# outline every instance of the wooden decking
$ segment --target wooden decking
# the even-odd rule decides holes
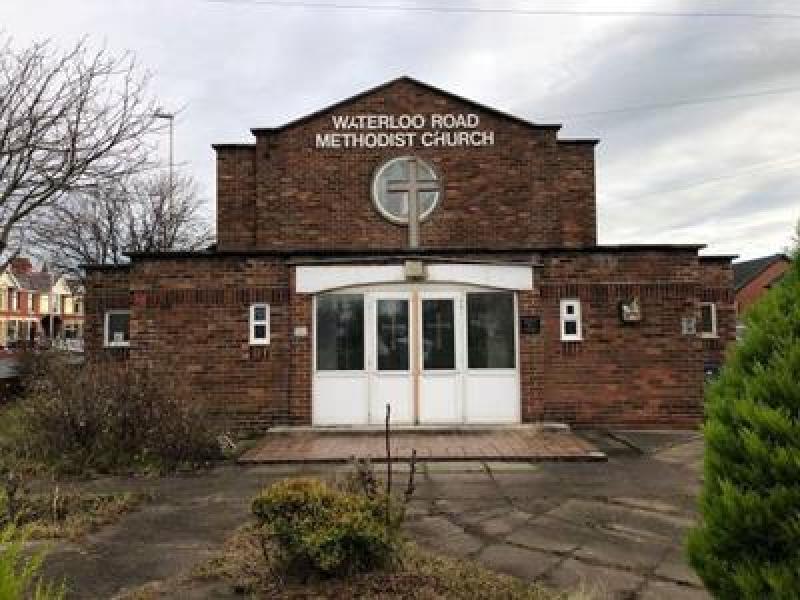
[[[596,461],[607,459],[592,444],[569,431],[545,431],[536,427],[516,427],[484,430],[460,430],[446,431],[404,430],[391,432],[392,460],[408,460],[412,450],[416,449],[418,461],[465,461],[478,460],[501,461]],[[336,463],[346,462],[352,457],[369,458],[375,461],[386,460],[384,432],[352,432],[344,430],[304,430],[292,431],[282,430],[277,432],[268,432],[257,446],[245,453],[239,460],[244,464],[313,463],[321,462]]]

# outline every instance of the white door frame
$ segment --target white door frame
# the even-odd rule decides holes
[[[463,293],[459,290],[429,290],[421,289],[415,304],[419,315],[417,327],[418,353],[418,386],[416,422],[420,424],[459,424],[463,422],[463,386],[464,360],[466,356],[466,343],[463,304]],[[453,305],[454,363],[453,369],[434,369],[428,370],[424,369],[423,326],[423,318],[422,303],[427,300],[444,300],[451,301]],[[452,404],[448,410],[446,406],[438,410],[431,410],[438,404]]]
[[[378,373],[377,368],[377,321],[376,302],[380,299],[409,299],[409,357],[412,373],[403,372],[397,377],[409,377],[412,383],[411,418],[403,418],[404,410],[393,410],[392,422],[399,424],[440,424],[445,425],[519,423],[521,419],[520,343],[518,317],[518,299],[516,291],[457,283],[416,283],[406,282],[342,288],[324,293],[362,295],[364,303],[364,371],[317,371],[317,295],[312,298],[311,375],[312,401],[312,424],[316,426],[357,426],[383,423],[385,416],[385,402],[376,396],[382,379],[392,379],[392,372]],[[467,293],[506,292],[513,294],[513,308],[515,368],[511,369],[468,369],[468,352]],[[454,301],[456,368],[445,373],[423,372],[421,300],[447,297]],[[452,419],[436,420],[422,418],[425,399],[422,378],[427,377],[432,381],[453,376],[457,399],[457,407]],[[498,400],[498,393],[502,395],[503,403]],[[413,385],[419,386],[414,394]]]
[[[369,328],[365,330],[365,339],[367,350],[367,370],[369,381],[368,411],[370,424],[378,425],[385,423],[385,405],[391,403],[391,423],[408,425],[414,423],[413,361],[417,338],[413,325],[413,316],[414,304],[411,291],[397,290],[378,291],[365,294],[365,308],[368,312],[367,323]],[[377,305],[380,300],[401,300],[406,302],[408,306],[408,370],[378,370],[378,316]]]
[[[368,398],[369,384],[367,370],[368,350],[366,346],[366,328],[369,324],[365,298],[364,313],[364,369],[360,371],[354,370],[318,370],[317,365],[317,296],[312,298],[312,349],[311,353],[312,424],[322,426],[345,425],[367,425],[369,421],[368,405],[364,402],[351,400],[355,398]],[[322,402],[319,396],[323,393],[335,402]],[[341,289],[340,294],[358,293]]]

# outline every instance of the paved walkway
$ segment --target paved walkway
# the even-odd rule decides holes
[[[696,434],[630,434],[624,436],[630,445],[597,434],[591,440],[608,454],[608,462],[430,462],[420,465],[417,492],[409,508],[408,533],[421,544],[444,553],[472,558],[491,568],[562,589],[584,588],[594,590],[596,600],[689,600],[709,598],[683,559],[683,535],[694,519],[695,497],[698,491],[701,442]],[[46,564],[48,576],[67,577],[73,596],[81,599],[125,597],[125,592],[151,582],[175,578],[213,554],[230,531],[248,519],[251,499],[261,488],[286,475],[315,474],[326,477],[344,474],[346,466],[302,464],[219,468],[205,474],[161,479],[109,478],[82,485],[93,490],[152,490],[157,498],[154,503],[79,544],[58,544]],[[231,588],[219,584],[213,588],[187,589],[182,598],[239,598]],[[394,468],[399,488],[403,486],[408,471],[401,463]]]
[[[447,431],[393,431],[391,438],[392,455],[395,460],[407,460],[414,448],[417,453],[417,458],[422,461],[448,461],[489,460],[514,461],[605,460],[605,456],[592,444],[568,431],[544,431],[532,425],[498,429]],[[259,444],[240,459],[243,464],[346,462],[353,456],[366,457],[376,460],[385,460],[385,438],[382,432],[352,432],[304,431],[269,432]]]

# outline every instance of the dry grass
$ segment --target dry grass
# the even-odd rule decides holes
[[[125,515],[152,500],[152,495],[143,493],[122,493],[100,494],[81,492],[58,492],[56,487],[48,493],[28,493],[17,499],[20,505],[17,513],[16,524],[25,527],[29,534],[30,539],[47,539],[64,538],[76,540],[104,526],[115,523]],[[6,500],[4,495],[0,494],[0,509],[3,513],[3,519],[8,520],[5,514]]]
[[[194,569],[191,575],[183,580],[182,585],[187,586],[194,582],[224,581],[242,595],[258,598],[320,599],[361,598],[393,600],[461,599],[554,600],[588,600],[592,595],[583,592],[576,594],[559,593],[515,578],[490,571],[473,562],[436,555],[422,549],[411,543],[407,543],[398,563],[393,569],[355,576],[348,579],[299,582],[284,579],[271,558],[274,554],[273,548],[263,548],[255,526],[244,526],[229,538],[218,557]],[[139,598],[156,598],[165,596],[152,595]]]

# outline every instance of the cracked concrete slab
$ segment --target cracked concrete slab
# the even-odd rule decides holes
[[[709,598],[684,558],[684,536],[694,517],[699,472],[695,469],[702,453],[695,434],[645,435],[639,437],[649,444],[647,453],[611,456],[606,464],[544,463],[511,469],[502,463],[463,470],[459,463],[446,463],[440,472],[434,462],[417,472],[415,497],[407,508],[406,532],[413,540],[438,552],[475,559],[486,567],[567,590],[582,586],[601,590],[599,598],[624,598],[640,600]],[[256,493],[278,478],[295,475],[342,479],[344,470],[326,465],[303,464],[221,468],[198,474],[160,479],[106,478],[80,484],[83,489],[97,491],[151,491],[157,496],[153,504],[78,544],[58,544],[47,563],[46,575],[58,579],[67,575],[73,598],[112,597],[126,589],[176,576],[207,557],[231,531],[248,519],[250,503]],[[399,476],[396,491],[404,489]]]
[[[523,526],[532,518],[532,514],[517,510],[511,510],[511,511],[482,521],[477,525],[476,530],[480,535],[494,537],[504,536]]]
[[[702,587],[702,582],[695,572],[688,564],[685,549],[681,546],[672,548],[665,556],[664,559],[655,570],[655,575],[681,583],[698,587]]]
[[[670,546],[663,544],[651,543],[625,537],[605,534],[593,534],[573,553],[575,557],[587,561],[625,567],[642,571],[655,568],[663,559]]]
[[[483,549],[477,558],[482,564],[490,569],[518,577],[530,581],[534,581],[556,565],[561,559],[549,553],[518,547],[508,544],[494,544]]]
[[[656,581],[649,581],[639,594],[639,600],[711,600],[711,595],[705,590],[678,584],[668,582]]]
[[[642,576],[620,569],[588,564],[575,559],[567,559],[551,572],[542,582],[558,590],[573,591],[585,591],[592,598],[596,600],[625,600],[636,597],[635,593],[643,585],[645,580]]]
[[[572,499],[551,511],[551,515],[564,520],[597,528],[601,528],[619,532],[643,539],[670,539],[683,538],[685,533],[694,521],[686,516],[648,511],[637,508],[631,508],[606,502],[581,499]]]
[[[589,533],[585,528],[548,516],[544,516],[531,521],[527,524],[511,533],[506,540],[515,544],[535,549],[556,553],[570,553],[580,547],[586,540]]]
[[[453,555],[463,557],[477,552],[485,544],[480,538],[464,531],[465,530],[444,517],[430,516],[408,523],[405,528],[415,539],[425,546]]]

